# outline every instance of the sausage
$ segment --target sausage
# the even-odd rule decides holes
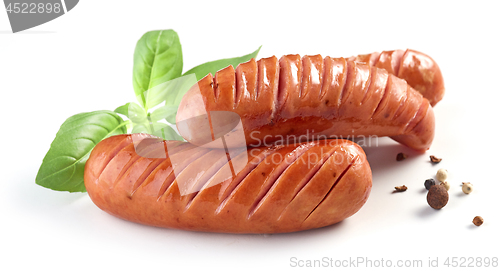
[[[440,68],[432,58],[425,54],[408,48],[406,51],[401,50],[385,51],[380,53],[376,53],[354,56],[347,59],[349,60],[368,63],[371,66],[386,69],[389,73],[407,81],[410,86],[421,93],[423,97],[429,100],[431,106],[435,106],[443,97],[445,91],[444,82]]]
[[[389,136],[393,139],[415,150],[426,151],[433,141],[435,123],[433,110],[427,99],[408,85],[406,81],[390,74],[385,70],[360,62],[350,61],[343,58],[323,58],[319,55],[312,56],[286,55],[278,61],[276,57],[264,58],[257,61],[253,59],[238,66],[235,71],[231,65],[217,72],[214,78],[211,74],[203,78],[184,95],[179,107],[176,120],[178,131],[188,141],[194,144],[212,146],[209,142],[222,135],[226,146],[232,147],[246,144],[250,146],[267,145],[276,141],[281,144],[320,138]]]
[[[355,143],[344,139],[322,140],[269,147],[259,147],[232,153],[229,159],[225,149],[209,149],[178,141],[166,141],[143,134],[111,136],[97,144],[91,153],[85,167],[84,178],[86,188],[91,199],[99,208],[122,219],[153,226],[196,231],[238,233],[277,233],[298,231],[327,226],[338,222],[356,213],[367,200],[372,186],[371,170],[362,149]]]

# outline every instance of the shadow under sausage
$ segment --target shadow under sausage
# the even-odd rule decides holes
[[[129,221],[116,217],[112,217],[115,219],[123,222],[124,223],[130,223],[129,226],[137,227],[141,228],[146,231],[152,231],[161,234],[166,232],[170,233],[181,234],[187,234],[192,236],[196,236],[200,238],[220,238],[224,239],[228,238],[241,237],[253,239],[270,238],[275,238],[282,239],[280,238],[301,237],[305,237],[310,238],[316,236],[320,239],[325,233],[338,231],[346,226],[346,222],[341,221],[331,225],[319,228],[312,229],[292,232],[280,233],[233,233],[213,232],[195,231],[179,229],[157,227],[149,225],[142,224]],[[293,238],[288,240],[294,240]]]
[[[360,144],[365,152],[372,171],[372,175],[374,176],[374,183],[382,180],[376,180],[375,177],[380,173],[386,172],[392,170],[398,166],[408,162],[422,155],[426,155],[426,153],[419,152],[398,143],[389,138],[379,138],[375,144],[366,145]],[[407,155],[406,159],[399,161],[396,160],[398,153],[403,153]]]

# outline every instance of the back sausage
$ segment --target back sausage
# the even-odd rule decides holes
[[[425,54],[408,48],[406,51],[402,50],[385,51],[378,53],[360,55],[348,58],[350,60],[367,63],[372,66],[385,69],[391,74],[407,81],[410,86],[421,93],[423,97],[429,100],[431,106],[435,106],[443,97],[445,92],[444,82],[440,68],[432,58]]]
[[[323,140],[287,145],[253,148],[229,155],[222,149],[208,149],[177,141],[165,141],[146,135],[115,135],[102,141],[94,148],[86,164],[84,178],[86,188],[91,199],[101,209],[120,218],[152,226],[198,231],[238,233],[276,233],[297,231],[327,226],[338,222],[356,213],[367,200],[372,186],[371,171],[363,150],[353,142],[345,140]]]
[[[180,104],[177,116],[177,127],[181,135],[188,141],[197,145],[206,144],[215,138],[215,130],[224,135],[225,145],[231,147],[245,144],[251,146],[266,145],[276,141],[282,144],[284,139],[287,143],[312,139],[363,136],[389,136],[399,142],[416,150],[425,151],[430,147],[434,136],[434,114],[428,100],[408,85],[406,81],[390,74],[385,70],[362,63],[339,58],[322,57],[318,55],[312,56],[286,55],[278,61],[276,57],[264,58],[257,61],[253,60],[239,65],[235,71],[231,65],[217,72],[214,78],[211,73],[198,82],[197,86],[186,93]],[[234,115],[241,117],[241,125],[229,125],[236,122]],[[206,123],[210,123],[210,129],[206,133],[202,127],[209,127]],[[221,111],[235,114],[213,114]]]

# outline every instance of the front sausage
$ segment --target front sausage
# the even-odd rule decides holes
[[[237,233],[275,233],[290,232],[322,227],[336,223],[356,213],[367,200],[372,186],[371,171],[363,150],[355,143],[345,140],[322,140],[286,145],[254,148],[228,154],[225,150],[203,148],[187,143],[165,141],[145,135],[135,134],[114,136],[101,141],[93,150],[86,164],[84,178],[86,188],[91,199],[99,208],[122,219],[153,226],[198,231]]]
[[[421,93],[424,98],[428,99],[431,105],[434,106],[443,98],[445,91],[444,82],[440,68],[434,60],[429,56],[423,53],[410,49],[402,50],[384,51],[380,53],[376,52],[371,54],[360,55],[348,58],[350,60],[367,63],[372,66],[385,69],[391,74],[407,81],[410,86]]]
[[[235,71],[231,66],[217,72],[213,79],[210,73],[204,78],[184,96],[180,104],[177,116],[177,127],[180,133],[187,141],[200,146],[206,144],[224,134],[224,144],[230,147],[244,145],[255,146],[271,144],[272,142],[287,143],[322,138],[389,136],[399,142],[416,150],[425,151],[430,147],[434,136],[434,114],[428,100],[408,85],[406,81],[388,73],[385,69],[380,69],[361,62],[349,61],[343,58],[323,58],[319,55],[312,56],[286,55],[278,61],[276,57],[265,58],[258,61],[253,60],[239,65]],[[241,119],[239,126],[231,123],[237,123],[237,119]]]

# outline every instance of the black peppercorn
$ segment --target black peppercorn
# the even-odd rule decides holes
[[[425,188],[428,190],[429,190],[431,186],[435,185],[435,180],[433,179],[427,179],[424,184]]]
[[[407,158],[408,156],[407,154],[403,153],[398,153],[396,159],[397,161],[401,161]]]

